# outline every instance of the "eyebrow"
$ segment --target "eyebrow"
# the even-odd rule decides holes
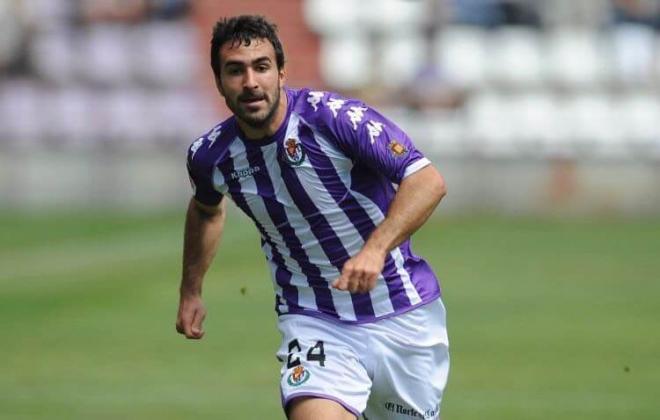
[[[261,56],[247,64],[250,65],[259,64],[265,62],[270,62],[272,61],[270,57],[266,56]],[[241,61],[232,60],[224,62],[224,67],[234,66],[234,65],[238,66],[242,66],[246,64],[245,63]]]

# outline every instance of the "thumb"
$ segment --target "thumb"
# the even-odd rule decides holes
[[[332,287],[341,290],[345,290],[347,283],[347,277],[343,269],[339,277],[332,283]]]
[[[347,290],[350,282],[351,277],[353,274],[353,263],[351,258],[344,263],[340,273],[340,276],[333,282],[332,287],[333,287],[339,290]]]
[[[200,309],[198,309],[194,312],[191,329],[192,334],[200,338],[204,333],[202,328],[202,324],[204,320],[205,316],[204,311]]]

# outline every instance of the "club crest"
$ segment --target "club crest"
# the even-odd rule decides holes
[[[286,162],[293,166],[298,166],[304,161],[305,157],[305,153],[301,143],[298,139],[294,138],[289,138],[284,141],[284,149],[283,156]]]
[[[303,366],[301,365],[295,367],[289,375],[287,379],[287,383],[291,386],[299,386],[306,382],[310,377],[311,375],[309,371],[305,370]]]

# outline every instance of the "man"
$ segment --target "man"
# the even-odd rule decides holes
[[[191,339],[203,338],[202,323],[206,314],[201,297],[202,281],[216,251],[225,220],[224,196],[229,196],[257,227],[271,272],[275,291],[275,307],[283,340],[277,355],[283,363],[281,374],[282,403],[290,420],[354,419],[362,415],[369,419],[438,418],[439,405],[449,370],[444,312],[437,280],[427,263],[410,251],[409,237],[427,219],[446,192],[443,179],[399,128],[365,104],[327,92],[285,89],[284,53],[274,26],[259,16],[241,16],[217,22],[211,44],[211,62],[217,87],[234,115],[191,144],[188,155],[188,169],[194,191],[186,216],[182,280],[176,330]]]

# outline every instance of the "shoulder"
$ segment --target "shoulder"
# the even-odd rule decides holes
[[[308,125],[313,126],[316,130],[333,138],[345,150],[351,144],[367,142],[372,145],[384,130],[392,129],[399,130],[394,124],[382,115],[378,111],[361,100],[345,97],[333,92],[302,89],[297,92],[294,105],[294,110]]]
[[[363,102],[357,99],[345,97],[334,92],[305,88],[296,90],[290,90],[293,97],[293,111],[304,120],[308,123],[322,127],[326,127],[335,128],[339,125],[348,125],[353,126],[359,124],[363,118],[365,114],[370,108]]]
[[[227,154],[228,149],[231,142],[236,136],[234,125],[234,116],[220,123],[219,123],[196,139],[189,145],[188,150],[187,157],[189,165],[200,165],[205,166],[208,164],[212,164]]]

